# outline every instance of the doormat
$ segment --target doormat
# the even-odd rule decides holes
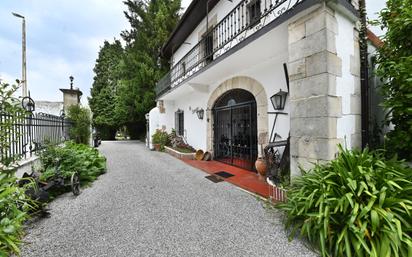
[[[221,182],[224,181],[224,180],[218,177],[213,175],[208,175],[210,176],[205,176],[205,178],[215,183]]]
[[[224,171],[220,171],[220,172],[213,173],[216,175],[223,178],[228,178],[234,176],[234,175]]]

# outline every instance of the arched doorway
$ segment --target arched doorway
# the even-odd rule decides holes
[[[254,163],[257,157],[258,152],[257,143],[257,112],[256,101],[254,95],[246,90],[242,89],[233,89],[226,92],[218,98],[213,107],[213,117],[214,159],[225,163],[250,170],[254,170]]]

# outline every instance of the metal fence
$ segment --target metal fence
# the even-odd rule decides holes
[[[28,158],[38,151],[44,148],[47,143],[57,144],[69,139],[69,130],[72,123],[63,116],[58,116],[42,113],[36,113],[24,115],[17,115],[13,116],[7,113],[0,112],[0,128],[3,130],[1,134],[7,147],[0,148],[0,163],[4,163],[7,160],[18,158]]]

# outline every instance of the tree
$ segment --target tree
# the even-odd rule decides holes
[[[93,124],[97,129],[102,139],[114,140],[116,132],[119,127],[119,122],[116,116],[115,109],[116,91],[121,79],[121,67],[124,57],[124,50],[119,40],[115,40],[114,43],[104,42],[103,46],[100,50],[94,69],[95,74],[93,85],[91,89],[91,96],[89,99],[89,103],[93,116]]]
[[[125,54],[122,76],[122,80],[118,88],[116,99],[116,115],[121,123],[127,126],[131,138],[137,138],[145,132],[145,115],[149,110],[155,106],[155,95],[154,90],[156,83],[166,72],[169,68],[168,60],[161,57],[160,52],[163,45],[172,31],[175,27],[179,18],[181,0],[153,0],[149,1],[137,0],[127,0],[125,3],[128,8],[125,14],[131,25],[131,29],[122,32],[122,36],[126,43]]]
[[[72,139],[79,144],[84,144],[88,145],[90,142],[90,136],[91,118],[90,111],[87,109],[78,105],[71,105],[68,109],[68,117],[72,124],[69,132],[71,140]]]
[[[400,157],[408,160],[412,160],[412,0],[387,0],[387,7],[380,12],[379,23],[382,29],[387,31],[383,39],[384,44],[378,51],[377,62],[378,66],[377,73],[382,79],[383,85],[381,90],[384,97],[384,106],[389,109],[388,122],[394,124],[394,129],[387,134],[387,141],[386,145],[389,153],[397,153]]]

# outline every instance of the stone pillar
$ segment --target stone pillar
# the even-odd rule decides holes
[[[78,89],[75,89],[71,88],[69,89],[61,89],[59,90],[63,92],[63,108],[65,113],[67,114],[67,110],[69,106],[74,105],[78,105],[80,102],[80,97],[82,96],[82,92]]]
[[[342,143],[343,139],[338,137],[337,131],[338,120],[342,115],[342,98],[336,94],[337,78],[342,76],[342,60],[338,57],[336,47],[336,36],[338,32],[338,25],[334,10],[324,5],[312,12],[290,23],[288,27],[289,38],[289,63],[290,89],[290,123],[291,129],[290,133],[291,139],[290,151],[291,157],[291,177],[300,175],[299,167],[310,168],[314,162],[334,159],[338,149],[337,144]]]

